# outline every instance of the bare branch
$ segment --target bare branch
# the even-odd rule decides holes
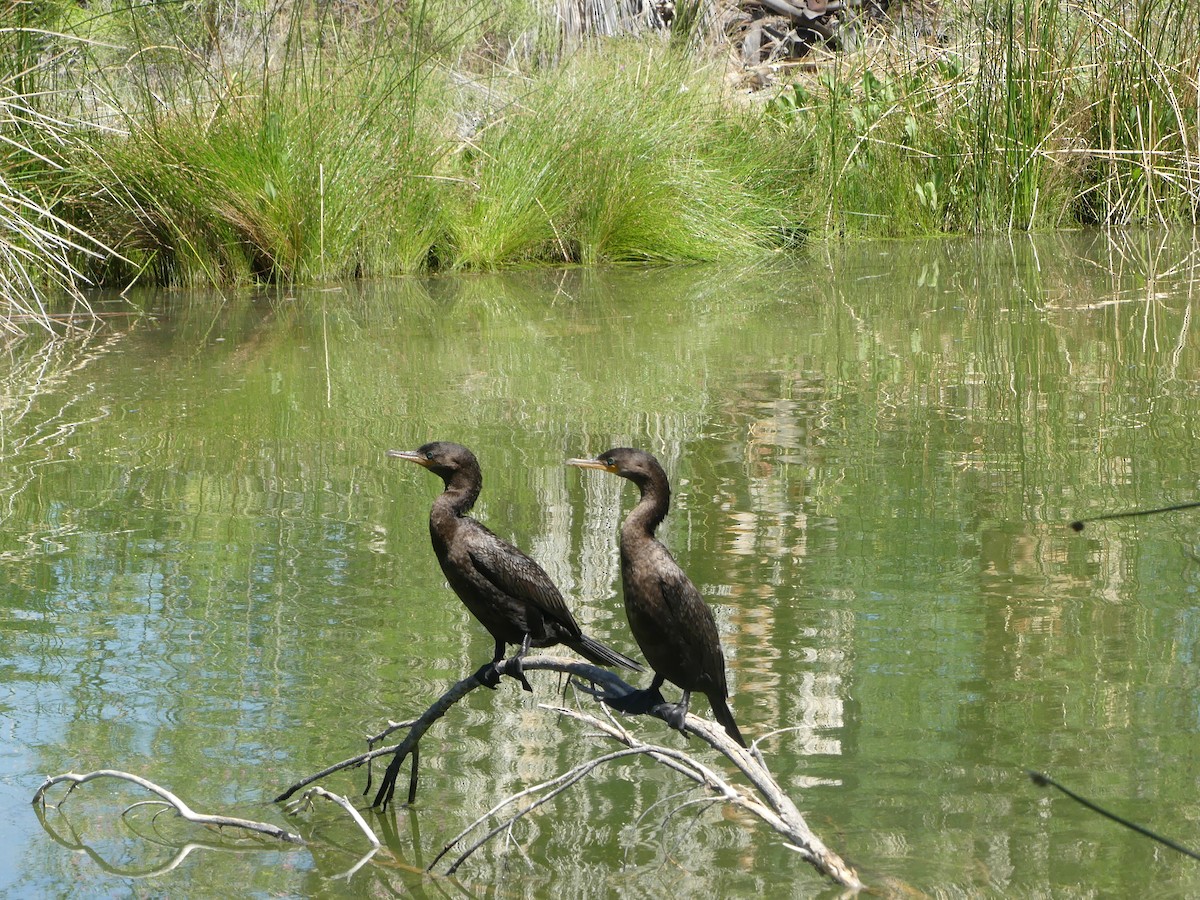
[[[523,800],[528,801],[507,814],[453,859],[446,873],[452,873],[473,853],[500,834],[510,835],[514,824],[606,763],[632,756],[646,756],[674,770],[710,793],[710,797],[692,802],[727,802],[755,815],[779,834],[786,844],[823,875],[854,891],[865,888],[854,869],[829,848],[811,831],[797,807],[772,776],[755,741],[749,749],[739,746],[719,725],[689,713],[684,720],[684,732],[694,734],[726,757],[749,782],[749,788],[732,784],[724,776],[684,751],[642,742],[603,705],[596,708],[605,718],[565,707],[542,705],[543,709],[577,720],[626,748],[595,757],[554,778],[506,798],[465,828],[439,853],[430,868],[485,822]],[[301,788],[337,771],[362,765],[382,755],[394,754],[372,805],[385,808],[392,798],[402,762],[411,754],[414,758],[408,802],[415,800],[418,744],[423,734],[461,699],[483,683],[473,675],[454,684],[416,720],[392,725],[370,740],[373,744],[402,727],[410,729],[399,745],[376,749],[336,764],[290,787],[277,800],[285,800]],[[621,697],[635,689],[613,672],[569,658],[542,656],[523,659],[523,671],[552,671],[581,679],[591,685],[570,682],[583,692],[601,699]],[[667,707],[653,708],[648,714],[666,721]]]
[[[185,820],[200,825],[219,828],[236,828],[260,834],[290,843],[303,844],[303,839],[298,835],[271,824],[233,817],[197,813],[170,791],[146,779],[123,771],[106,769],[93,771],[85,774],[67,773],[48,778],[35,793],[32,802],[46,807],[45,792],[53,786],[64,782],[69,784],[67,795],[77,786],[99,778],[112,778],[133,783],[155,794],[176,810],[179,816]]]
[[[368,751],[334,764],[293,784],[275,798],[275,802],[285,802],[298,791],[336,772],[361,766],[379,757],[394,754],[372,805],[385,810],[392,799],[400,769],[405,759],[412,754],[414,761],[409,787],[408,803],[416,802],[418,746],[422,736],[460,700],[483,683],[473,674],[454,684],[417,719],[400,723],[392,723],[379,734],[368,740]],[[576,676],[603,687],[605,696],[622,696],[635,690],[617,675],[599,667],[567,658],[553,657],[526,657],[523,662],[524,671],[548,670]],[[373,745],[395,731],[407,727],[410,731],[398,745],[375,749]],[[365,794],[371,789],[371,779],[369,775]]]
[[[696,734],[725,755],[742,771],[760,796],[756,796],[732,784],[685,753],[664,747],[649,747],[651,757],[661,761],[677,761],[676,770],[720,795],[724,800],[757,816],[783,837],[789,847],[799,853],[818,871],[845,886],[858,891],[864,887],[853,868],[827,847],[811,830],[795,805],[771,775],[754,745],[749,751],[734,743],[719,726],[689,713],[686,723],[688,730]],[[597,728],[613,739],[628,745],[632,739],[627,731],[616,728],[590,714],[567,708],[545,706],[545,708]]]
[[[382,843],[358,811],[346,797],[334,794],[318,786],[307,789],[302,796],[287,807],[286,811],[290,814],[295,814],[301,807],[306,805],[311,807],[313,797],[321,797],[338,805],[348,813],[375,849],[381,848]]]
[[[416,749],[420,739],[428,729],[448,712],[457,702],[482,684],[473,674],[453,685],[417,719],[406,723],[392,723],[379,735],[370,739],[369,743],[373,743],[399,728],[407,726],[410,731],[399,744],[390,747],[375,749],[335,764],[292,785],[275,798],[275,802],[285,802],[298,790],[330,774],[344,769],[358,767],[380,756],[395,754],[389,765],[373,805],[385,809],[394,794],[396,780],[404,760],[411,754],[414,758],[408,803],[414,803],[417,783],[417,763],[419,758]],[[365,792],[369,791],[371,782],[369,778]]]
[[[379,757],[394,754],[400,749],[401,745],[397,744],[380,748],[370,749],[366,752],[334,764],[297,782],[290,786],[281,794],[273,798],[273,802],[280,803],[287,801],[298,791],[339,771],[355,768],[366,764]]]

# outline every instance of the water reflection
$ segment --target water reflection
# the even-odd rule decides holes
[[[26,806],[43,773],[112,766],[135,770],[211,807],[265,799],[298,776],[362,750],[362,737],[419,710],[491,646],[443,582],[425,528],[437,481],[388,463],[383,451],[443,437],[471,445],[485,469],[478,518],[537,557],[595,638],[633,652],[620,601],[615,529],[634,498],[619,479],[581,478],[562,461],[618,445],[641,445],[662,459],[677,493],[660,535],[715,609],[729,658],[733,708],[748,738],[759,737],[819,832],[863,867],[866,879],[947,894],[1138,893],[1146,883],[1184,897],[1200,887],[1190,868],[1028,786],[1023,768],[1039,768],[1163,831],[1183,836],[1199,814],[1191,749],[1197,730],[1198,548],[1193,514],[1103,524],[1078,536],[1064,526],[1076,516],[1195,499],[1200,357],[1192,316],[1198,253],[1192,234],[1099,234],[821,249],[798,265],[713,269],[530,272],[230,298],[141,296],[144,318],[70,342],[10,344],[0,377],[0,557],[5,563],[0,671],[0,848],[0,891],[58,894],[74,885],[80,867],[41,834]],[[535,867],[499,845],[468,867],[466,891],[527,895],[818,893],[822,885],[770,836],[721,815],[677,813],[679,782],[647,765],[621,763],[514,833]],[[587,737],[536,709],[558,697],[548,679],[531,699],[510,690],[469,697],[426,750],[422,801],[397,819],[389,849],[418,868],[466,823],[503,797],[579,762]],[[165,891],[319,893],[355,860],[338,852],[312,865],[193,854],[157,883]],[[338,889],[363,894],[425,886],[419,875],[372,860]],[[95,893],[137,889],[90,872]]]

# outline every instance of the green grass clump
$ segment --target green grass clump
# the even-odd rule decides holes
[[[527,261],[580,262],[711,260],[757,253],[774,245],[788,220],[788,195],[769,192],[755,122],[725,107],[711,89],[710,79],[691,61],[664,48],[626,47],[576,55],[567,66],[531,80],[496,121],[485,126],[461,161],[474,188],[457,194],[462,210],[453,215],[454,265],[459,268],[492,268]]]
[[[299,87],[265,105],[255,99],[227,103],[206,118],[191,114],[167,117],[154,127],[106,140],[90,149],[103,168],[90,172],[97,201],[87,206],[91,227],[106,235],[124,234],[122,242],[133,269],[151,271],[157,280],[175,283],[295,282],[402,273],[421,269],[444,231],[430,173],[440,152],[425,126],[413,127],[411,109],[374,105],[367,122],[359,98],[347,105],[330,83],[315,98]]]
[[[82,214],[95,232],[120,239],[126,261],[104,277],[128,279],[147,272],[157,281],[182,284],[325,280],[441,269],[493,269],[536,262],[693,261],[742,256],[778,245],[790,222],[786,179],[773,181],[762,150],[759,118],[726,108],[699,65],[669,48],[628,45],[624,52],[580,53],[567,65],[526,79],[453,80],[437,69],[392,71],[377,79],[352,67],[293,69],[293,77],[160,116],[130,118],[130,133],[106,138],[88,149],[99,168],[77,167],[93,180]]]
[[[305,282],[406,273],[426,267],[444,233],[436,172],[446,150],[439,110],[428,100],[441,98],[440,76],[431,62],[436,41],[419,9],[389,18],[384,28],[348,27],[324,8],[298,4],[272,18],[263,13],[256,37],[261,59],[253,42],[200,52],[194,25],[181,31],[168,51],[158,44],[139,55],[134,68],[114,66],[101,47],[90,59],[120,125],[73,157],[70,166],[77,179],[75,216],[94,232],[121,243],[125,256],[102,273],[104,279],[125,282],[136,277],[167,283]],[[147,21],[163,31],[163,9],[142,17],[127,8],[114,11],[110,25],[123,34],[143,33]]]

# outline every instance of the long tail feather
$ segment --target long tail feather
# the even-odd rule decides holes
[[[718,695],[708,695],[715,719],[721,724],[729,736],[742,747],[747,747],[747,744],[740,732],[730,708],[725,698]]]
[[[579,639],[568,644],[575,651],[597,665],[613,667],[622,667],[637,672],[644,671],[643,666],[630,658],[583,634]]]

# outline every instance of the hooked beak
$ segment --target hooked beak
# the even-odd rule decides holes
[[[596,469],[612,473],[616,473],[616,467],[607,465],[598,459],[572,458],[566,461],[566,465],[587,469]]]
[[[390,449],[386,452],[387,457],[403,459],[417,464],[427,468],[430,466],[431,461],[421,454],[416,451],[409,451]]]

